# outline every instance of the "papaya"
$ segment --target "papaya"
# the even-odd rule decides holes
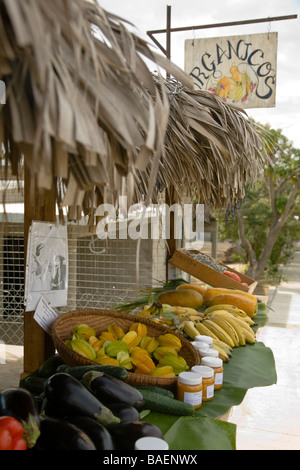
[[[196,291],[203,295],[206,290],[207,290],[207,286],[203,285],[199,283],[184,283],[186,284],[182,284],[176,287],[176,291],[177,290],[185,289],[183,290],[190,289]]]
[[[162,292],[158,295],[157,300],[162,304],[167,304],[173,306],[190,307],[196,310],[200,309],[203,304],[203,298],[202,294],[193,290],[189,289],[184,290],[184,289],[179,290],[175,289],[176,290],[170,290]]]
[[[205,305],[206,305],[209,300],[214,296],[220,294],[225,294],[229,293],[230,294],[237,294],[251,299],[255,301],[257,301],[257,300],[256,296],[238,289],[233,289],[217,287],[211,287],[206,290],[203,294],[203,301]]]
[[[220,293],[210,298],[206,303],[207,306],[210,307],[214,305],[225,304],[233,305],[239,308],[245,312],[250,318],[254,318],[256,315],[258,306],[257,299],[254,300],[248,297],[233,293]]]

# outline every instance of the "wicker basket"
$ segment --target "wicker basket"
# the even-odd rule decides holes
[[[147,325],[148,335],[154,337],[170,332],[169,328],[157,324],[150,320],[137,318],[132,315],[117,313],[113,311],[96,309],[88,309],[86,310],[76,310],[63,314],[57,318],[54,324],[52,332],[52,336],[54,344],[58,353],[66,364],[73,366],[82,365],[96,364],[95,362],[88,359],[72,350],[65,344],[65,340],[71,338],[71,333],[75,325],[82,323],[87,324],[95,329],[97,335],[106,330],[109,325],[116,324],[122,328],[125,333],[128,331],[132,323],[137,321]],[[178,378],[174,377],[168,378],[156,377],[128,372],[128,383],[135,386],[144,385],[154,385],[169,389],[173,389],[176,386]],[[180,354],[186,361],[190,369],[195,364],[200,364],[200,358],[198,353],[188,340],[177,334],[172,329],[172,334],[178,335],[182,343]]]

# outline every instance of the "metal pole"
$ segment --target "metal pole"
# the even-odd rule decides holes
[[[167,6],[167,28],[163,29],[153,30],[147,31],[147,34],[165,55],[170,59],[171,43],[171,33],[174,32],[190,31],[202,29],[215,28],[233,26],[251,24],[257,23],[277,21],[293,19],[297,19],[298,15],[291,15],[271,17],[256,19],[245,20],[228,22],[203,25],[190,26],[186,27],[170,28],[171,20],[171,6]],[[157,34],[161,34],[162,33],[167,33],[167,43],[166,50],[153,35]]]
[[[167,5],[167,19],[166,38],[166,56],[170,61],[171,57],[171,6],[169,5]],[[168,71],[165,77],[170,78],[170,75]]]
[[[169,5],[167,5],[167,26],[166,33],[167,31],[166,44],[166,54],[168,59],[171,59],[171,6]]]

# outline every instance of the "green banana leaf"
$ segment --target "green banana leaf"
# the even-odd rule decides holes
[[[257,343],[234,349],[229,363],[224,363],[224,379],[222,388],[216,391],[212,401],[203,403],[200,409],[196,411],[196,416],[201,416],[218,417],[222,416],[234,406],[238,406],[243,400],[248,389],[258,387],[273,385],[277,380],[276,368],[273,354],[270,348],[266,347],[262,342]]]
[[[264,327],[268,322],[269,319],[267,311],[268,308],[265,303],[261,302],[258,302],[258,309],[256,317],[254,319],[255,323],[256,324],[252,327],[255,332],[260,328]]]
[[[236,450],[236,425],[234,424],[206,417],[178,417],[155,412],[152,412],[147,416],[146,421],[156,425],[161,429],[164,434],[164,438],[169,445],[170,450]]]
[[[144,419],[157,425],[162,430],[171,450],[236,450],[236,426],[232,423],[219,420],[233,407],[241,404],[249,388],[262,387],[272,385],[277,381],[276,367],[274,357],[271,349],[267,347],[260,341],[252,345],[241,346],[233,349],[230,361],[224,364],[224,376],[223,387],[215,392],[214,398],[209,402],[203,402],[201,408],[196,411],[194,417],[179,417],[151,411]],[[262,327],[267,324],[268,318],[266,306],[261,303],[255,318],[256,328]]]

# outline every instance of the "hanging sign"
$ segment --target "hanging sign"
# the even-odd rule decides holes
[[[185,71],[193,78],[195,89],[207,90],[217,93],[225,102],[236,105],[242,108],[263,108],[275,106],[277,55],[277,47],[278,33],[264,33],[260,34],[185,40]]]

